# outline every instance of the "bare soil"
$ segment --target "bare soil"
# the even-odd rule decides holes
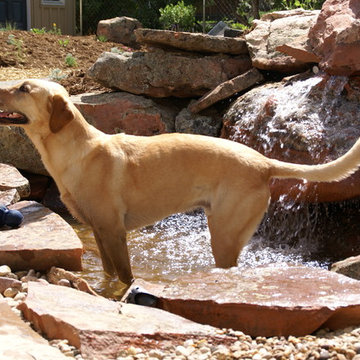
[[[102,42],[97,40],[95,36],[73,36],[49,34],[35,34],[29,31],[16,31],[0,31],[0,43],[2,46],[0,53],[0,81],[19,80],[30,78],[50,78],[59,82],[68,90],[71,95],[81,93],[107,90],[87,76],[87,71],[102,53],[116,47],[120,50],[130,51],[132,50],[121,44],[109,42]],[[75,59],[75,63],[71,65],[65,61],[68,55],[71,59]]]

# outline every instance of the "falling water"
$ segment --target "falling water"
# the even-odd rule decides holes
[[[237,124],[232,139],[247,143],[247,133],[256,133],[258,150],[266,154],[271,154],[275,147],[280,148],[285,157],[293,150],[307,150],[315,163],[329,161],[328,156],[337,157],[349,149],[360,134],[360,127],[353,129],[354,114],[360,113],[358,101],[351,102],[341,97],[347,79],[343,77],[332,77],[323,85],[323,78],[317,76],[298,80],[290,80],[283,86],[264,86],[255,93],[251,91],[241,98],[242,105],[230,108],[227,115]],[[353,254],[360,253],[359,237],[360,229],[359,215],[360,211],[360,202],[353,200],[331,204],[303,204],[283,194],[277,202],[271,204],[268,212],[256,233],[239,257],[238,266],[242,268],[282,262],[320,267],[327,267],[332,262]],[[146,228],[132,232],[127,236],[133,270],[136,277],[154,281],[169,281],[184,274],[206,270],[214,267],[214,261],[211,253],[210,238],[204,213],[200,211],[188,214],[177,214]],[[116,287],[115,282],[109,282],[102,271],[101,264],[91,229],[77,225],[77,231],[85,243],[87,250],[84,259],[85,269],[82,275],[99,291],[109,295]],[[307,184],[297,185],[297,191]]]

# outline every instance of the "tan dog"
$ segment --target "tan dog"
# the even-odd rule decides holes
[[[71,102],[65,89],[58,84],[39,80],[29,80],[11,88],[0,90],[0,108],[8,112],[0,112],[0,124],[21,126],[36,146],[47,169],[57,183],[63,201],[76,218],[92,226],[105,270],[109,274],[116,273],[122,282],[128,284],[133,280],[126,241],[126,231],[150,224],[171,214],[201,207],[205,209],[211,236],[211,243],[216,266],[225,268],[236,266],[238,255],[253,234],[267,209],[270,196],[269,181],[273,178],[300,178],[312,181],[336,181],[347,177],[357,169],[360,161],[360,139],[345,156],[327,164],[314,166],[292,164],[270,159],[243,145],[227,140],[196,135],[176,134],[167,134],[150,137],[129,136],[124,134],[108,135],[89,125]]]

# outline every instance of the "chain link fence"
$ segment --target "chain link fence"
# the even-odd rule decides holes
[[[76,0],[77,8],[77,27],[84,35],[96,33],[97,24],[100,20],[112,18],[120,16],[126,16],[136,18],[142,23],[144,27],[153,28],[161,28],[159,21],[159,9],[164,7],[170,3],[177,3],[178,0]],[[204,20],[208,23],[215,23],[221,20],[238,22],[240,19],[237,10],[239,4],[239,0],[193,0],[185,2],[188,6],[190,4],[196,7],[196,17],[197,23],[194,31],[202,31],[203,27],[202,23]]]

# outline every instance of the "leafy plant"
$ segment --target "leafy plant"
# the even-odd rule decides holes
[[[107,42],[107,40],[108,40],[106,36],[102,35],[98,35],[100,36],[97,36],[97,40],[101,42]]]
[[[77,67],[77,61],[75,57],[70,53],[68,53],[65,58],[65,62],[68,67]]]
[[[69,39],[66,39],[62,40],[64,39],[59,39],[58,41],[60,46],[64,47],[65,48],[67,47],[69,43]]]
[[[46,32],[46,28],[44,27],[40,29],[38,28],[32,28],[29,30],[35,34],[39,35],[47,33]]]
[[[1,27],[0,30],[1,31],[12,31],[17,29],[16,27],[16,23],[6,22],[5,27]]]
[[[17,56],[19,59],[23,58],[23,41],[20,39],[16,39],[15,35],[11,34],[8,37],[8,38],[7,42],[15,47],[17,52]]]
[[[177,30],[187,31],[185,30],[191,31],[195,24],[195,16],[196,8],[191,5],[185,5],[183,0],[180,0],[176,5],[172,4],[168,4],[165,8],[159,8],[160,14],[159,22],[163,25],[164,29],[169,29],[179,31]]]
[[[64,79],[68,76],[67,75],[63,73],[61,69],[57,68],[55,69],[53,69],[50,75],[50,79],[54,81],[59,81]]]
[[[48,31],[49,34],[58,35],[62,35],[61,29],[57,27],[57,24],[55,23],[52,24],[52,29]]]

